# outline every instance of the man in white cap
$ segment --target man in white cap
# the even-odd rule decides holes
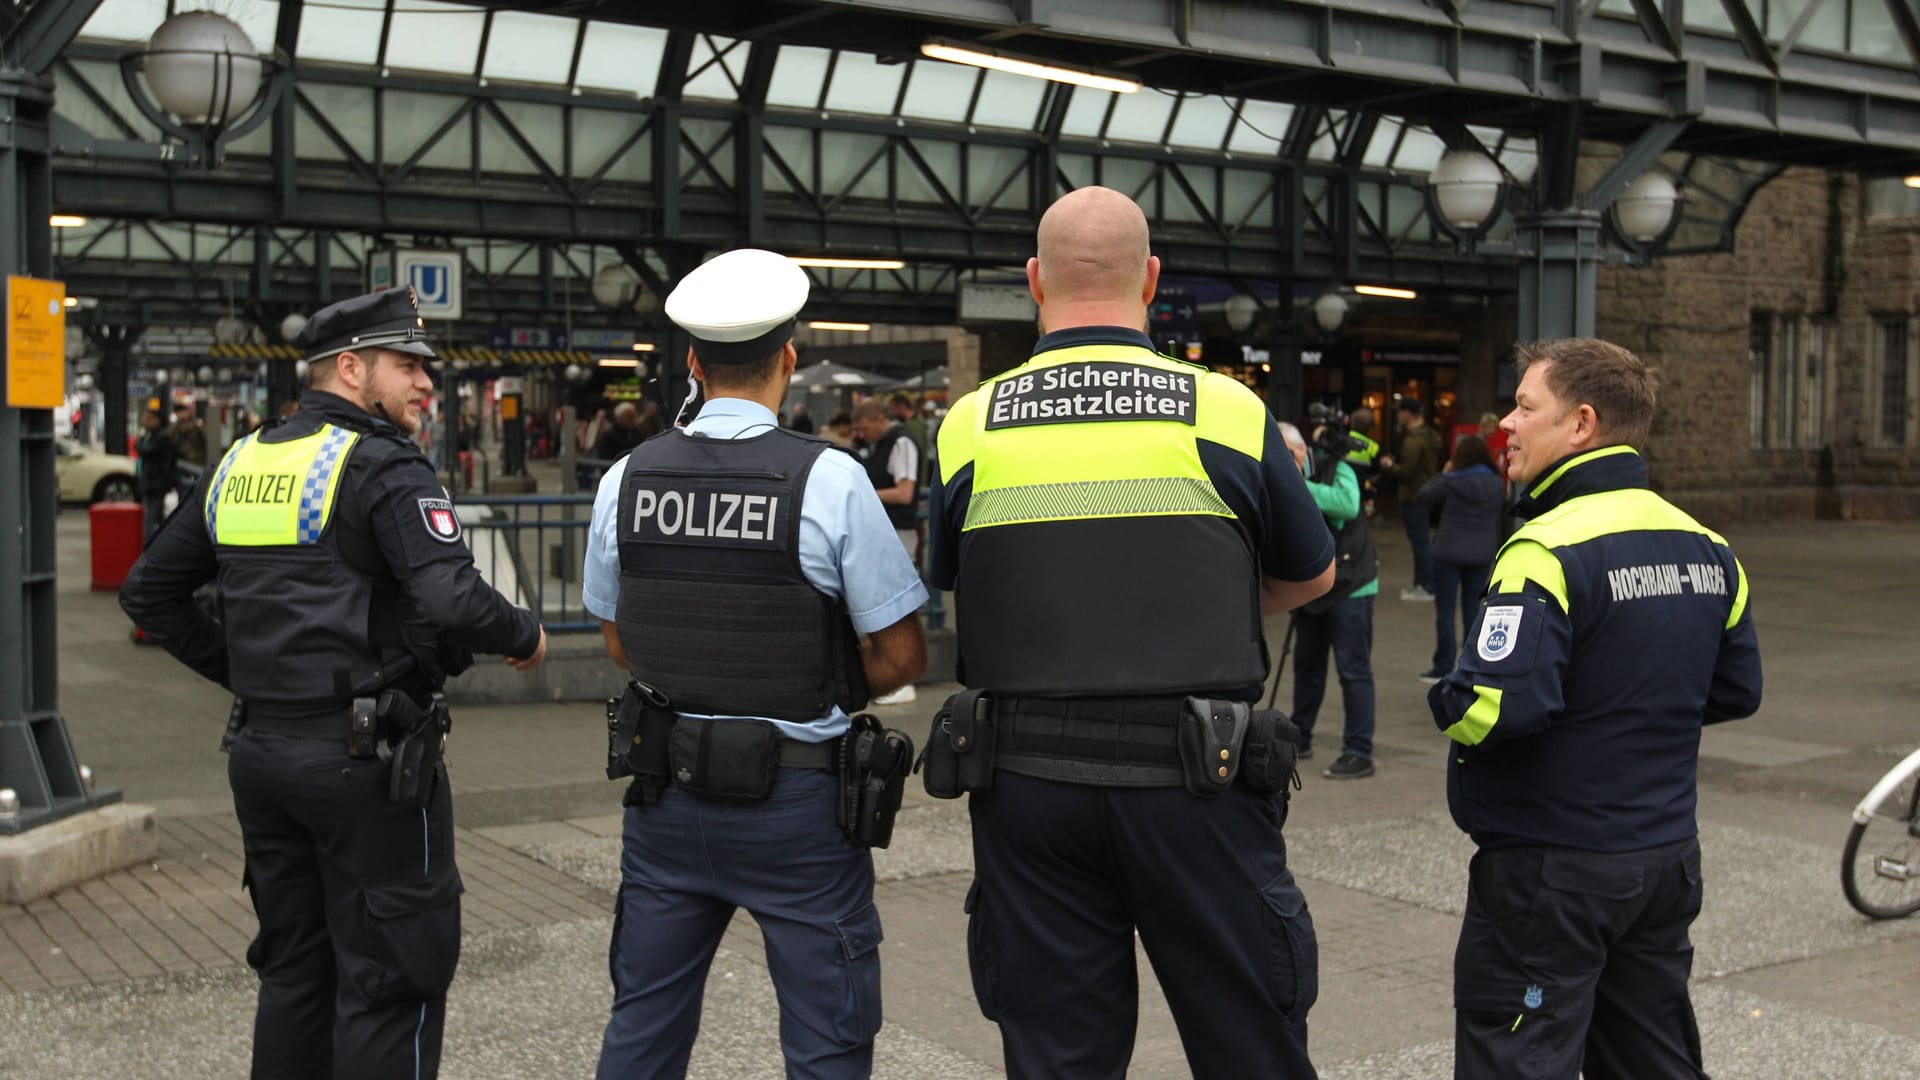
[[[876,724],[849,720],[873,693],[907,685],[926,668],[924,636],[915,614],[928,597],[858,462],[821,440],[778,427],[776,414],[797,360],[791,337],[810,288],[806,273],[782,255],[747,248],[722,254],[689,274],[669,296],[664,310],[693,337],[687,365],[708,399],[692,423],[644,443],[602,480],[596,499],[584,571],[584,604],[601,620],[610,657],[632,675],[610,750],[609,775],[634,775],[626,796],[622,873],[611,958],[615,996],[597,1073],[600,1078],[684,1077],[697,1030],[706,973],[733,911],[744,906],[761,925],[781,1012],[781,1042],[790,1078],[867,1077],[880,1022],[879,928],[869,847],[886,843],[849,820],[834,828],[842,792],[864,776]]]

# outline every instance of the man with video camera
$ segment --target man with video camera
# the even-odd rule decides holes
[[[1371,664],[1373,601],[1378,592],[1377,557],[1362,508],[1358,477],[1345,458],[1354,447],[1344,416],[1317,403],[1309,412],[1317,424],[1311,449],[1296,426],[1281,422],[1281,433],[1307,481],[1307,486],[1335,537],[1335,580],[1331,591],[1293,611],[1289,633],[1297,639],[1298,655],[1294,684],[1293,719],[1302,736],[1299,757],[1310,758],[1312,734],[1326,686],[1327,654],[1331,646],[1342,690],[1345,721],[1340,755],[1322,774],[1333,779],[1359,779],[1374,774],[1372,741],[1375,723],[1375,695]]]

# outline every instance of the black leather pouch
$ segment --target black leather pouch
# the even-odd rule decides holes
[[[922,757],[915,767],[922,771],[925,790],[934,798],[953,799],[969,791],[990,792],[993,782],[995,739],[995,723],[991,701],[982,690],[967,690],[950,697],[933,719]]]
[[[1242,776],[1250,789],[1265,794],[1286,794],[1289,788],[1297,785],[1296,768],[1300,737],[1297,727],[1283,713],[1273,709],[1256,709],[1251,712],[1248,735],[1243,746]]]
[[[756,719],[712,720],[681,718],[674,724],[668,742],[668,756],[674,782],[692,794],[721,801],[754,801],[766,798],[773,789],[777,778],[781,737],[772,722]]]

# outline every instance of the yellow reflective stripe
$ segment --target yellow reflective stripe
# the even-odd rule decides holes
[[[1267,427],[1274,422],[1264,403],[1242,383],[1225,375],[1208,371],[1197,372],[1199,379],[1196,412],[1199,423],[1195,430],[1197,436],[1236,451],[1257,461],[1262,457]]]
[[[1557,601],[1563,612],[1570,612],[1565,570],[1559,560],[1547,547],[1524,536],[1516,536],[1500,553],[1492,575],[1498,586],[1489,595],[1520,593],[1528,580],[1536,583]]]
[[[324,424],[313,434],[283,443],[265,443],[256,438],[244,440],[229,453],[209,493],[207,512],[210,534],[216,544],[228,546],[283,546],[316,543],[328,523],[347,455],[360,437],[359,432]]]
[[[1748,580],[1743,568],[1736,556],[1735,560],[1737,579],[1737,585],[1733,605],[1725,624],[1725,629],[1730,629],[1735,626],[1743,615],[1747,604],[1748,596]]]
[[[1475,685],[1476,699],[1461,720],[1447,728],[1443,734],[1462,745],[1470,746],[1477,745],[1484,740],[1499,718],[1503,693],[1500,689]]]
[[[1142,479],[1032,485],[973,491],[963,528],[968,530],[1004,524],[1127,516],[1210,514],[1229,517],[1233,514],[1209,481],[1184,476]]]
[[[1605,457],[1623,454],[1638,454],[1631,446],[1617,445],[1603,448],[1576,456],[1568,460],[1533,487],[1528,493],[1530,497],[1538,498],[1554,483],[1569,470],[1579,465]]]

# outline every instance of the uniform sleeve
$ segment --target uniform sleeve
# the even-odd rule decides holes
[[[1436,724],[1448,737],[1465,746],[1491,745],[1544,732],[1564,709],[1564,677],[1573,644],[1564,573],[1556,556],[1535,541],[1511,542],[1494,567],[1490,589],[1464,639],[1464,647],[1455,669],[1429,690],[1428,702]]]
[[[119,593],[120,606],[132,621],[190,669],[224,687],[230,687],[228,654],[223,628],[194,601],[194,593],[217,575],[216,549],[206,527],[202,509],[213,470],[206,471],[198,481],[189,500],[165,523],[133,566]]]
[[[540,626],[532,612],[511,603],[484,580],[477,571],[462,528],[456,528],[453,537],[444,537],[430,528],[428,503],[448,499],[424,457],[415,452],[399,456],[376,470],[367,482],[369,517],[376,541],[389,568],[426,620],[472,651],[519,657],[530,656],[538,645]]]
[[[1737,584],[1734,606],[1722,636],[1704,718],[1708,724],[1746,718],[1756,712],[1761,702],[1762,686],[1762,670],[1746,575],[1737,559],[1732,559]]]
[[[853,459],[828,451],[821,453],[809,475],[802,507],[801,565],[809,581],[824,592],[844,598],[854,628],[864,634],[889,627],[914,613],[927,602],[928,593],[865,473]]]
[[[582,599],[587,611],[600,619],[611,622],[616,618],[619,589],[618,536],[618,512],[619,494],[626,474],[623,464],[608,470],[602,477],[597,490],[589,526],[582,578]]]

